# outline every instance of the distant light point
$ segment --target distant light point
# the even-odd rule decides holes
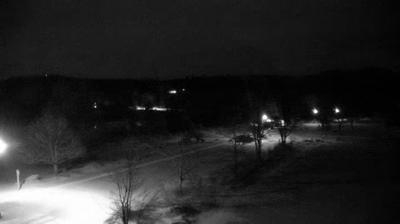
[[[313,114],[315,115],[319,114],[319,110],[317,108],[313,108],[312,111]]]
[[[143,106],[137,106],[134,108],[138,111],[142,111],[147,109]]]
[[[172,94],[177,94],[177,90],[173,89],[171,90],[169,90],[168,93],[174,95]]]

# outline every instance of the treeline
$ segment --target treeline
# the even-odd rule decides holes
[[[339,106],[347,116],[377,116],[386,117],[392,120],[398,120],[399,104],[396,78],[399,74],[391,71],[379,69],[366,69],[349,71],[331,71],[316,75],[296,76],[234,75],[190,77],[174,80],[94,80],[65,77],[54,75],[11,78],[0,82],[0,117],[3,121],[28,122],[35,118],[49,104],[58,106],[67,117],[77,123],[98,118],[92,107],[95,102],[100,103],[104,119],[108,117],[115,120],[127,118],[132,115],[128,109],[129,106],[146,101],[150,105],[161,105],[175,109],[183,116],[195,122],[206,126],[227,124],[235,120],[245,121],[253,119],[257,111],[264,110],[271,110],[271,104],[278,104],[293,115],[302,118],[310,116],[311,107],[316,107],[329,109],[333,106]],[[175,95],[167,94],[170,89],[186,90]]]
[[[201,77],[192,78],[187,81],[190,91],[191,113],[195,120],[206,122],[213,124],[220,122],[229,122],[232,118],[248,120],[253,119],[256,112],[270,109],[272,104],[279,104],[281,108],[284,107],[291,117],[308,118],[312,116],[311,111],[312,107],[317,107],[321,110],[332,110],[333,106],[341,107],[343,116],[360,117],[380,117],[394,123],[399,123],[400,102],[397,91],[400,85],[396,81],[400,74],[391,71],[379,69],[365,69],[349,71],[331,71],[320,74],[303,76],[235,76]]]

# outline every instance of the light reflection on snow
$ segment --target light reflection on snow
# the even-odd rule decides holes
[[[29,205],[29,207],[34,206],[34,209],[40,211],[39,213],[48,212],[48,214],[38,214],[35,216],[42,216],[40,223],[71,224],[97,224],[102,223],[110,216],[111,212],[110,206],[111,202],[110,198],[100,194],[91,192],[84,190],[74,190],[62,188],[30,188],[17,191],[11,191],[0,194],[0,204],[5,203],[11,203],[21,205],[21,211],[24,211],[24,206]],[[25,220],[25,222],[33,217],[23,217],[22,213],[19,217],[8,217],[11,219],[16,218]],[[5,214],[5,221],[7,221],[7,214]],[[35,213],[35,211],[28,211],[31,213]]]

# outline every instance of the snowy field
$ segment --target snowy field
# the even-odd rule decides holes
[[[248,144],[239,147],[237,172],[233,172],[233,148],[226,135],[214,131],[204,143],[182,146],[172,143],[162,152],[149,156],[138,164],[136,174],[143,182],[136,192],[134,198],[136,209],[141,210],[140,223],[188,223],[209,224],[256,223],[394,223],[397,217],[395,207],[399,202],[398,147],[398,132],[386,129],[377,124],[355,125],[355,131],[346,126],[342,132],[330,131],[321,131],[317,126],[302,126],[289,137],[289,143],[285,146],[280,145],[277,133],[271,132],[263,142],[263,164],[257,164],[255,159],[254,144]],[[3,215],[1,222],[7,224],[16,223],[74,223],[79,224],[111,223],[112,209],[115,187],[112,176],[124,174],[125,168],[125,160],[112,160],[100,162],[91,162],[62,173],[57,177],[51,177],[50,172],[38,168],[25,176],[32,174],[36,171],[41,174],[43,178],[26,182],[21,190],[17,191],[10,175],[6,175],[0,187],[0,210]],[[186,169],[182,192],[178,191],[179,180],[178,169],[183,163]],[[179,147],[185,147],[184,155],[179,155]]]

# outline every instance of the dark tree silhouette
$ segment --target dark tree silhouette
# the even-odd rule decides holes
[[[260,162],[262,161],[262,139],[264,135],[264,128],[260,121],[256,123],[252,123],[250,128],[251,130],[252,136],[254,140],[255,146],[255,152],[257,160]]]
[[[277,127],[278,130],[280,135],[280,140],[282,144],[286,144],[288,136],[290,135],[295,127],[295,122],[292,120],[287,121],[282,119],[278,122]]]
[[[46,110],[40,118],[30,124],[27,128],[27,140],[24,145],[22,154],[26,161],[30,163],[44,163],[51,164],[53,167],[54,173],[57,174],[59,170],[60,165],[72,159],[82,156],[85,152],[84,148],[69,126],[67,120],[63,117],[54,113],[50,110]]]

